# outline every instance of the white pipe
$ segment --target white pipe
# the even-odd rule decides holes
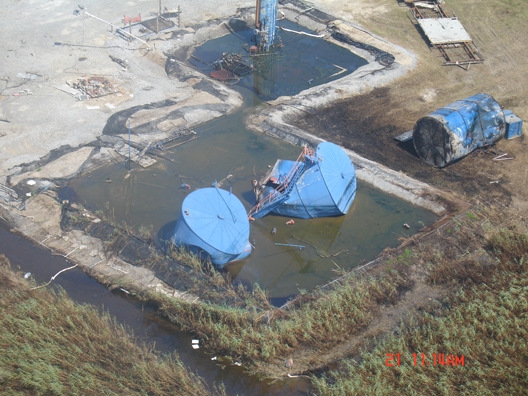
[[[324,35],[317,35],[304,32],[301,32],[292,30],[282,27],[280,27],[282,30],[298,34],[303,35],[305,35],[313,37],[320,38],[324,37]]]

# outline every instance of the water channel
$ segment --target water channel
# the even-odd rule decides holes
[[[85,304],[90,304],[113,315],[119,323],[128,327],[140,342],[154,343],[155,350],[162,354],[177,353],[187,368],[204,378],[208,384],[224,383],[228,394],[264,396],[279,395],[306,395],[309,388],[309,381],[305,378],[290,378],[272,384],[267,381],[261,381],[257,376],[250,376],[244,373],[244,367],[223,364],[221,355],[216,362],[210,359],[215,356],[202,348],[197,350],[191,347],[193,336],[180,330],[177,326],[157,316],[153,310],[136,299],[118,289],[110,291],[77,267],[59,275],[50,287],[62,287],[75,302]],[[72,265],[67,260],[31,243],[27,240],[9,232],[0,220],[0,252],[9,259],[14,270],[19,270],[23,273],[31,272],[31,276],[38,284],[47,283],[54,274]]]

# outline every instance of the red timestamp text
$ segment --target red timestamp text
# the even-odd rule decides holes
[[[447,355],[442,353],[436,354],[438,353],[426,354],[422,353],[418,354],[414,353],[412,355],[412,361],[415,366],[432,366],[434,367],[438,365],[447,366],[464,366],[464,355],[460,356],[456,355]],[[400,366],[400,354],[398,353],[395,354],[387,353],[386,366]]]

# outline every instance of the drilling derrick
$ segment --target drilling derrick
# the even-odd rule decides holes
[[[278,0],[256,0],[256,10],[255,23],[256,27],[255,31],[256,39],[256,43],[259,51],[268,51],[270,46],[273,44],[276,34],[276,25],[278,6]]]

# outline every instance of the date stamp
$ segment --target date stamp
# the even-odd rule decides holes
[[[431,366],[436,367],[437,365],[448,366],[464,366],[464,355],[460,356],[456,355],[448,355],[441,353],[433,353],[429,355],[428,354],[420,353],[421,354],[412,353],[412,360],[415,366]],[[400,366],[400,354],[398,353],[395,354],[387,353],[386,366]]]

